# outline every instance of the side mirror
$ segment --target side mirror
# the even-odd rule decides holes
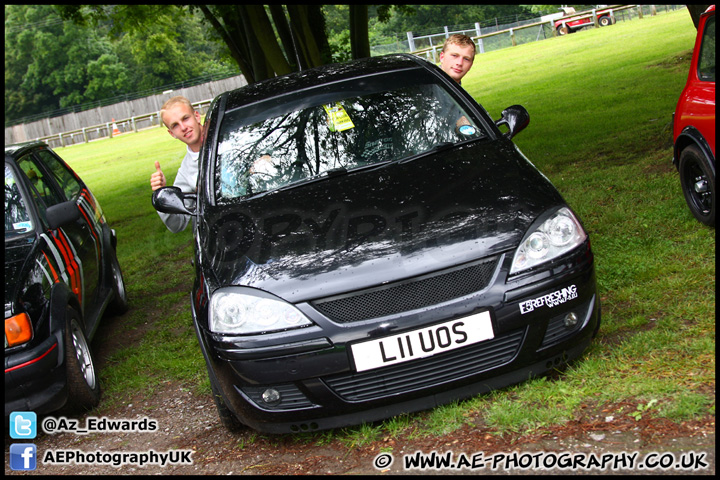
[[[58,228],[76,221],[80,218],[80,211],[75,201],[73,200],[51,206],[46,209],[46,217],[50,228],[54,230]]]
[[[196,194],[184,194],[179,187],[170,186],[155,190],[152,195],[152,204],[155,209],[160,212],[172,214],[179,214],[194,215],[194,208],[190,209],[185,206],[184,200],[189,199],[196,200]]]
[[[495,122],[498,127],[502,125],[508,126],[509,132],[504,135],[511,139],[526,127],[530,122],[529,114],[523,106],[519,105],[513,105],[502,111],[502,118]]]

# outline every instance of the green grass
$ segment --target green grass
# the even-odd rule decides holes
[[[504,107],[520,103],[530,111],[531,124],[515,141],[532,162],[550,178],[582,220],[591,237],[602,304],[602,328],[584,357],[561,373],[446,406],[369,425],[297,436],[298,441],[329,442],[334,437],[351,448],[385,437],[444,435],[468,423],[488,433],[531,432],[576,418],[590,405],[606,415],[630,415],[634,418],[663,417],[677,422],[714,414],[715,358],[715,231],[696,222],[684,202],[676,170],[672,167],[670,117],[686,79],[695,32],[687,10],[682,10],[480,55],[462,85],[497,119]],[[119,231],[119,257],[125,273],[133,309],[121,320],[127,336],[149,321],[152,331],[113,356],[101,373],[106,392],[104,401],[129,399],[138,392],[150,393],[164,381],[174,381],[203,394],[209,393],[204,363],[192,330],[188,295],[194,273],[190,263],[192,248],[190,232],[170,234],[150,205],[149,178],[158,159],[171,182],[184,154],[183,146],[160,128],[58,150],[90,185],[113,227]]]
[[[192,251],[192,235],[190,230],[175,235],[168,231],[151,205],[149,181],[157,159],[171,182],[185,153],[180,143],[171,137],[164,128],[154,128],[146,131],[55,150],[84,178],[98,199],[110,224],[118,232],[118,255],[123,271],[132,309],[122,318],[119,335],[137,338],[137,342],[114,353],[108,360],[108,366],[100,372],[104,388],[104,401],[111,405],[128,400],[139,392],[152,393],[156,386],[168,380],[183,382],[190,381],[201,385],[207,376],[204,361],[198,347],[191,321],[189,294],[194,271],[191,265]],[[146,334],[148,323],[153,325]]]

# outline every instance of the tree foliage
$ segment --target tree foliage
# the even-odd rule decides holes
[[[167,85],[218,72],[238,71],[218,43],[208,40],[202,20],[183,9],[166,6],[116,6],[124,13],[111,18],[107,15],[110,7],[96,6],[91,10],[78,5],[56,6],[42,5],[6,5],[5,10],[5,121]]]
[[[5,11],[6,28],[5,33],[5,106],[6,118],[12,114],[20,116],[42,112],[50,107],[58,108],[103,98],[102,88],[109,88],[113,91],[121,90],[129,86],[128,67],[120,62],[110,41],[102,35],[102,31],[86,29],[71,23],[61,21],[49,5],[9,5]],[[14,25],[31,25],[36,28],[21,28]]]
[[[8,5],[5,10],[6,120],[164,86],[219,72],[240,71],[250,83],[275,76],[328,63],[370,56],[370,44],[418,28],[438,28],[439,24],[468,23],[487,16],[523,8],[517,6],[371,5],[252,5],[238,4],[185,6],[172,4],[96,5]]]
[[[140,4],[126,5],[6,5],[5,10],[5,121],[44,112],[165,86],[216,73],[241,72],[250,83],[323,64],[370,56],[370,45],[394,43],[408,32],[422,35],[436,32],[445,25],[451,30],[458,26],[497,20],[507,23],[536,14],[558,11],[556,5],[333,5],[255,5],[235,4],[213,5]],[[698,9],[688,6],[694,20]]]

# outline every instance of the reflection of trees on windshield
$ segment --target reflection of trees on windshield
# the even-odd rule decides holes
[[[218,197],[230,198],[272,189],[337,168],[349,169],[380,162],[396,160],[421,153],[440,143],[458,141],[459,137],[455,130],[455,121],[465,114],[445,91],[434,85],[416,85],[389,92],[382,92],[359,97],[342,99],[338,103],[351,123],[336,125],[322,105],[315,106],[273,117],[249,125],[237,126],[243,119],[240,113],[234,121],[232,113],[226,116],[218,149]]]

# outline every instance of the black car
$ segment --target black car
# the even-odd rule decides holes
[[[218,96],[208,112],[206,141],[201,151],[197,194],[188,195],[171,186],[154,192],[153,205],[162,212],[194,214],[196,277],[191,297],[194,322],[221,420],[229,429],[244,424],[264,432],[310,431],[367,422],[424,409],[529,379],[581,355],[600,326],[600,309],[589,237],[558,192],[509,139],[529,123],[528,111],[519,106],[508,107],[497,125],[475,101],[437,67],[410,55],[393,55],[318,68],[253,84]]]
[[[100,400],[100,385],[89,343],[107,307],[120,314],[128,309],[127,298],[121,270],[116,255],[116,235],[106,221],[99,204],[89,189],[67,164],[44,143],[36,142],[5,148],[5,416],[15,411],[53,412],[60,409],[71,412],[93,408]]]

